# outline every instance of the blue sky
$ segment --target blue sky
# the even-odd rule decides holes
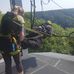
[[[58,4],[65,9],[68,8],[74,8],[74,0],[52,0],[54,1]],[[10,11],[10,2],[9,1],[11,0],[0,0],[0,9],[3,13],[4,12]],[[51,10],[62,9],[56,5],[50,0],[50,3],[47,5],[43,5],[43,9],[44,11],[49,10]],[[30,0],[22,0],[24,11],[30,11]],[[41,0],[36,0],[36,11],[41,11],[41,7],[40,2]],[[48,0],[43,0],[43,1],[47,3]]]

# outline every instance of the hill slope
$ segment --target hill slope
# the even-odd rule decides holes
[[[54,23],[61,25],[63,27],[74,27],[74,9],[63,9],[61,10],[54,10],[41,12],[36,12],[36,18],[40,19],[41,18],[47,21],[48,20],[50,20]]]

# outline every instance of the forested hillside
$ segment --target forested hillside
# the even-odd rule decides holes
[[[74,9],[61,9],[63,10],[58,10],[46,11],[42,12],[44,11],[40,12],[36,12],[36,18],[41,19],[43,19],[47,21],[47,20],[51,20],[52,22],[60,25],[65,28],[66,27],[74,27]],[[27,14],[28,16],[26,17],[29,17],[29,14]]]

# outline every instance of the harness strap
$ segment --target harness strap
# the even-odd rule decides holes
[[[11,37],[11,35],[4,35],[0,34],[0,37]]]

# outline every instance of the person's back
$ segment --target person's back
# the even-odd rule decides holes
[[[2,34],[7,35],[10,33],[11,33],[12,24],[14,24],[10,21],[16,16],[13,14],[14,13],[8,12],[3,16],[1,23],[2,24],[1,27],[1,32]]]
[[[21,38],[20,33],[22,36],[23,39],[24,36],[24,31],[22,31],[23,26],[22,25],[22,24],[18,19],[17,17],[19,12],[17,11],[19,11],[18,8],[17,6],[16,10],[15,8],[13,12],[7,12],[3,17],[1,23],[1,32],[0,45],[2,41],[3,46],[7,46],[5,47],[3,47],[3,51],[2,55],[4,59],[5,63],[5,74],[12,74],[11,65],[12,61],[11,63],[11,57],[12,55],[16,64],[16,69],[17,67],[18,74],[23,74],[23,70],[20,59],[20,51],[17,50],[18,47],[20,50],[19,46],[20,48],[20,43],[18,43],[22,40],[24,40],[19,38]],[[16,51],[15,52],[11,51],[15,49]],[[17,40],[18,38],[18,42]],[[16,52],[17,51],[19,52]]]

